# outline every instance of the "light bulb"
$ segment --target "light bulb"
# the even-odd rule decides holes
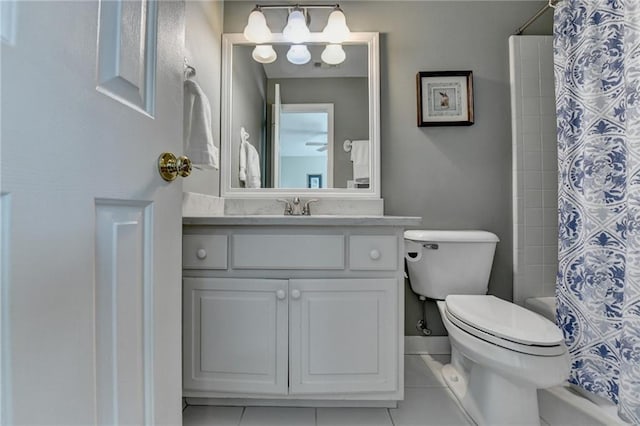
[[[346,23],[346,19],[344,13],[339,9],[334,9],[329,16],[327,24],[323,31],[323,35],[326,40],[332,44],[341,43],[349,39],[350,31]]]
[[[255,61],[261,63],[266,64],[274,62],[277,58],[277,54],[271,45],[257,45],[252,52],[252,56]]]
[[[310,37],[310,31],[307,26],[304,14],[302,10],[293,10],[289,15],[287,24],[283,30],[283,35],[286,40],[292,43],[297,44],[303,43],[309,41]]]
[[[264,15],[260,10],[254,9],[249,16],[247,25],[244,29],[244,37],[249,41],[255,43],[265,43],[270,41],[272,37],[272,34],[266,23],[266,19]]]
[[[308,63],[311,59],[311,55],[306,45],[302,45],[296,44],[298,45],[292,45],[287,53],[287,59],[292,63],[298,65],[302,65]]]
[[[321,55],[321,59],[326,63],[330,65],[336,65],[342,63],[346,59],[346,55],[340,44],[328,44],[325,48]]]

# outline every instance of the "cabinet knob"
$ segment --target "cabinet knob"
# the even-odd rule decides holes
[[[374,249],[370,251],[369,255],[372,260],[376,260],[380,259],[381,255],[380,251],[378,249]]]
[[[296,300],[300,298],[301,294],[299,290],[295,289],[291,291],[291,297]]]
[[[197,250],[196,254],[197,258],[202,260],[206,258],[207,257],[207,253],[205,249],[201,248]]]
[[[276,293],[277,299],[281,300],[285,299],[286,295],[286,292],[284,290],[280,289],[279,291],[278,289]]]

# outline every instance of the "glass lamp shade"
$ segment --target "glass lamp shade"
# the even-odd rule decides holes
[[[340,44],[328,44],[325,48],[321,55],[322,61],[330,65],[336,65],[342,63],[346,59],[346,55]]]
[[[266,23],[265,15],[259,10],[253,10],[249,16],[247,25],[244,29],[244,37],[249,41],[253,43],[265,43],[270,41],[272,37],[272,34]]]
[[[257,45],[252,52],[252,56],[255,61],[261,63],[266,64],[274,62],[277,58],[277,54],[271,45]]]
[[[283,30],[283,35],[286,40],[292,43],[297,44],[303,43],[309,41],[310,37],[310,31],[306,23],[306,19],[303,12],[300,10],[294,10],[289,15],[287,24]]]
[[[323,31],[324,38],[330,43],[335,44],[345,42],[349,37],[350,31],[346,23],[346,19],[344,13],[338,9],[331,12],[329,16],[327,24]]]
[[[287,57],[288,61],[294,64],[298,65],[302,65],[308,63],[311,59],[311,55],[306,45],[292,45],[287,53]]]

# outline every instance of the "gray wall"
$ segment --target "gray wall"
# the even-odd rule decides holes
[[[250,136],[249,141],[262,157],[262,146],[264,142],[266,123],[266,87],[267,81],[263,66],[252,59],[251,54],[253,47],[247,46],[235,46],[233,62],[233,85],[232,90],[233,96],[231,133],[232,149],[231,153],[232,163],[232,178],[231,183],[232,187],[241,187],[238,174],[239,169],[240,137],[240,130],[243,126]]]
[[[189,64],[196,68],[197,74],[195,80],[201,87],[208,98],[210,103],[212,116],[212,131],[216,146],[220,148],[220,104],[221,82],[221,67],[222,59],[221,46],[223,19],[223,1],[194,1],[186,1],[185,20],[185,55]],[[189,178],[183,180],[183,190],[189,192],[196,192],[211,195],[219,195],[219,170],[202,170],[194,169]]]
[[[357,140],[368,139],[369,124],[368,119],[368,78],[303,78],[281,79],[268,79],[267,101],[272,104],[275,98],[275,84],[280,84],[281,103],[334,103],[334,163],[333,186],[337,188],[346,188],[347,179],[352,179],[353,171],[349,153],[344,151],[343,144],[345,139]]]
[[[281,179],[284,188],[307,188],[307,174],[322,174],[322,184],[326,186],[326,158],[316,156],[304,157],[296,156],[294,157],[282,157],[281,159],[282,169],[287,171],[281,175]]]
[[[484,229],[494,232],[500,237],[489,288],[489,292],[507,300],[512,300],[511,145],[508,49],[508,37],[540,8],[545,2],[511,1],[482,2],[434,1],[344,1],[340,3],[352,31],[378,31],[381,35],[381,160],[382,196],[385,201],[385,214],[421,216],[425,229]],[[431,70],[470,70],[474,71],[475,125],[467,127],[447,127],[421,128],[416,127],[416,72]],[[225,32],[241,32],[254,2],[226,2],[224,26]],[[421,315],[419,300],[407,286],[405,334],[417,334],[414,325]],[[434,304],[428,303],[427,319],[435,334],[445,334]],[[551,34],[550,14],[546,14],[529,33]]]

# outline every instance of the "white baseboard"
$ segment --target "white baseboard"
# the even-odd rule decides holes
[[[451,354],[451,349],[448,336],[405,336],[405,354]]]
[[[302,407],[331,408],[337,407],[342,408],[364,407],[367,408],[397,408],[397,400],[381,400],[377,401],[369,400],[325,400],[275,399],[236,398],[197,398],[186,398],[187,404],[199,406],[201,405],[218,406],[248,406],[271,407]]]

